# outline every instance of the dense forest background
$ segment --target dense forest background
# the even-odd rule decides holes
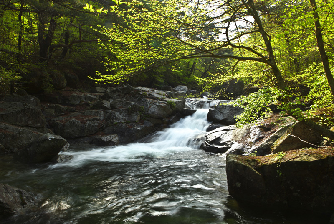
[[[200,91],[216,91],[223,90],[224,84],[231,80],[242,80],[247,87],[259,90],[237,100],[234,104],[245,107],[246,111],[238,120],[242,122],[249,122],[271,110],[268,104],[273,104],[286,113],[300,119],[308,119],[328,128],[333,127],[333,104],[334,82],[333,77],[334,39],[334,2],[326,0],[281,0],[229,0],[225,1],[211,0],[191,0],[187,1],[165,0],[137,0],[133,1],[103,0],[92,1],[80,0],[2,0],[0,4],[0,93],[12,93],[22,87],[30,94],[47,93],[67,87],[82,89],[89,85],[98,84],[116,85],[121,83],[158,88],[173,87],[181,84]]]

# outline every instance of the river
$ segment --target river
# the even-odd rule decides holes
[[[199,149],[199,145],[194,144],[191,140],[199,134],[204,133],[209,124],[206,120],[207,109],[199,109],[196,113],[181,120],[169,128],[155,134],[150,142],[142,143],[136,143],[114,147],[93,148],[78,146],[72,146],[69,151],[60,153],[66,157],[72,157],[69,161],[51,165],[28,165],[12,163],[10,159],[2,158],[1,182],[9,184],[33,192],[38,192],[42,200],[43,215],[35,215],[37,221],[33,221],[29,214],[16,217],[10,222],[15,224],[32,223],[95,224],[133,223],[154,224],[223,224],[246,223],[253,224],[304,223],[297,221],[293,222],[276,216],[268,216],[261,214],[249,214],[240,209],[235,201],[228,196],[227,182],[225,170],[225,156],[208,154]]]

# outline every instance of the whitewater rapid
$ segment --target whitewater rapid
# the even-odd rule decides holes
[[[149,158],[158,158],[170,153],[190,150],[194,150],[194,148],[199,148],[200,145],[189,144],[194,137],[205,132],[209,124],[206,119],[208,109],[198,109],[193,115],[182,119],[170,126],[171,127],[157,133],[157,135],[149,143],[134,143],[113,147],[101,147],[83,151],[75,151],[61,152],[59,156],[64,156],[70,158],[67,162],[59,163],[51,167],[68,166],[80,166],[86,163],[95,161],[116,162],[129,162],[138,161]]]

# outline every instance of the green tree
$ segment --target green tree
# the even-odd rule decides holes
[[[105,7],[109,7],[110,3],[95,1],[94,6],[97,10],[91,11],[83,9],[86,5],[86,1],[62,0],[63,1],[40,0],[21,0],[19,1],[8,0],[0,2],[0,19],[1,26],[0,31],[1,35],[0,39],[3,44],[0,48],[0,64],[4,70],[8,71],[8,74],[21,74],[24,78],[25,82],[37,82],[36,85],[47,89],[52,78],[56,79],[62,76],[59,71],[67,69],[88,75],[94,74],[97,69],[101,68],[101,60],[106,52],[99,48],[98,41],[103,41],[104,36],[97,32],[89,28],[98,24],[105,24],[107,21],[106,16],[100,16]],[[8,80],[9,75],[1,77]]]

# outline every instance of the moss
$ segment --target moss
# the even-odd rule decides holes
[[[326,147],[322,148],[307,148],[287,151],[283,153],[272,154],[265,156],[241,156],[237,159],[254,167],[259,167],[276,163],[279,163],[291,161],[312,161],[326,158],[329,156],[334,157],[334,147]]]
[[[176,107],[176,103],[173,101],[167,101],[167,106],[168,104],[171,109],[175,109]]]

